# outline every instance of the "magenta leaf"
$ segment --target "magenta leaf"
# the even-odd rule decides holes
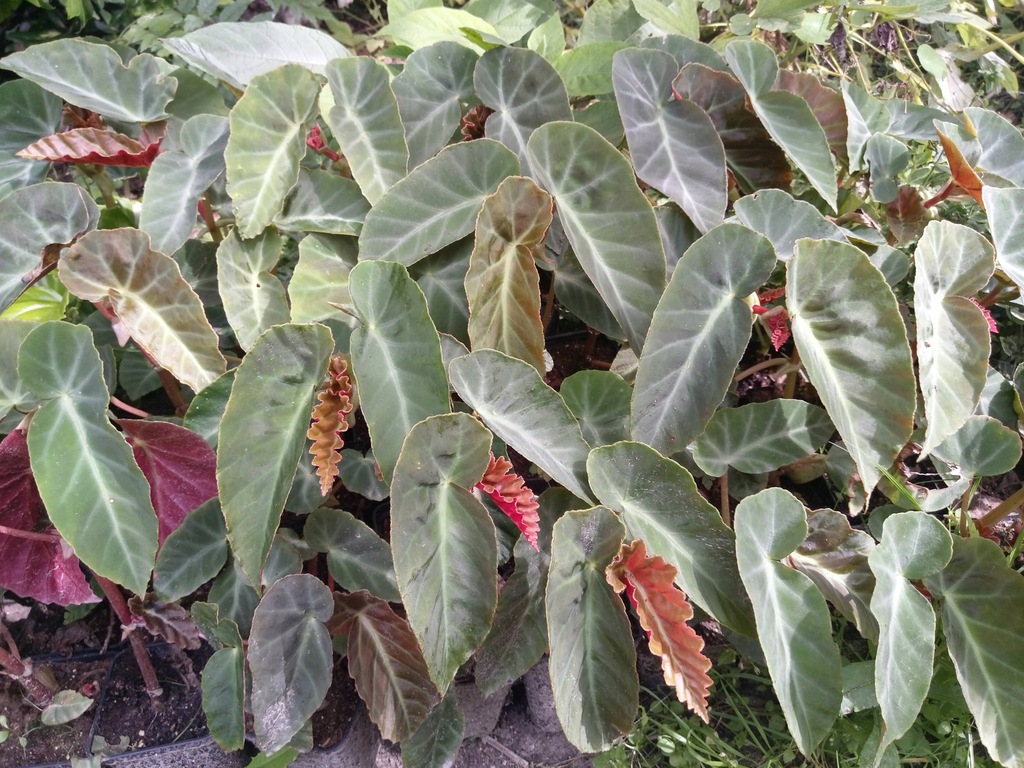
[[[23,431],[15,430],[0,442],[0,526],[23,533],[19,534],[0,532],[0,588],[7,589],[21,596],[64,606],[83,603],[99,602],[99,598],[92,592],[73,552],[50,525],[42,531],[36,530],[43,516],[44,508],[31,472],[26,437]]]
[[[159,521],[159,541],[161,545],[167,536],[180,525],[186,515],[217,494],[216,474],[216,455],[204,439],[192,431],[168,422],[121,419],[118,423],[133,451],[135,459],[151,486],[151,499]]]

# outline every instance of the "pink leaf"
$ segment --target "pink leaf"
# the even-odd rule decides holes
[[[35,531],[43,515],[44,508],[31,472],[27,443],[24,432],[15,430],[0,442],[0,525],[36,536],[34,538],[0,533],[0,586],[24,597],[65,606],[74,604],[98,602],[99,598],[91,590],[75,555],[51,526],[41,532]]]
[[[35,160],[93,164],[100,165],[138,167],[149,167],[160,151],[162,134],[150,143],[144,143],[119,133],[105,129],[86,127],[73,129],[42,138],[17,153],[19,157]]]
[[[538,502],[536,497],[530,489],[526,487],[523,478],[514,473],[511,463],[503,457],[496,458],[491,454],[490,462],[481,481],[476,486],[490,497],[501,510],[513,521],[533,547],[539,551],[538,539],[539,527]]]
[[[123,419],[116,422],[124,431],[126,439],[131,446],[136,460],[150,484],[152,501],[159,521],[159,540],[161,544],[168,535],[179,526],[186,515],[217,494],[216,475],[216,455],[203,438],[187,429],[168,422]]]
[[[980,308],[987,322],[990,333],[997,334],[999,333],[998,327],[989,309],[981,304],[976,298],[970,297],[969,300]]]

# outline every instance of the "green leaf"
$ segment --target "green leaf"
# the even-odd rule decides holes
[[[492,350],[480,350],[451,361],[449,368],[451,383],[461,397],[496,435],[581,499],[590,500],[586,475],[586,461],[589,448],[581,433],[579,424],[558,393],[545,384],[536,370],[526,363]]]
[[[14,416],[20,420],[20,413],[28,413],[38,402],[33,396],[27,382],[22,381],[18,376],[17,365],[0,365],[0,423],[12,410],[16,411]],[[0,320],[0,359],[7,361],[16,361],[19,349],[29,333],[39,326],[37,322],[4,318]]]
[[[630,163],[593,129],[572,123],[558,122],[544,125],[534,132],[528,143],[530,165],[538,180],[554,197],[562,225],[580,263],[625,331],[632,347],[638,351],[642,349],[655,307],[665,287],[665,259],[655,217],[649,202],[637,186]]]
[[[313,576],[299,574],[283,577],[269,588],[255,611],[248,647],[248,661],[252,676],[252,707],[257,745],[265,752],[272,753],[286,746],[322,703],[331,682],[333,658],[330,636],[324,624],[333,616],[333,600],[329,588]]]
[[[349,669],[360,696],[366,704],[372,721],[376,724],[384,738],[396,742],[403,742],[417,730],[437,704],[440,698],[430,677],[416,638],[405,619],[398,617],[386,602],[362,590],[346,594],[335,593],[335,613],[329,625],[332,635],[347,637],[347,654]]]
[[[410,275],[423,291],[431,318],[439,332],[449,334],[465,345],[469,345],[469,305],[465,287],[465,280],[475,240],[471,235],[448,246],[437,253],[419,261],[410,268]]]
[[[907,512],[892,515],[884,521],[881,542],[869,556],[868,561],[877,582],[869,605],[879,624],[879,637],[875,663],[875,690],[885,726],[879,753],[909,730],[917,718],[930,686],[933,674],[936,617],[930,602],[912,583],[943,570],[952,555],[952,539],[940,520],[923,513]]]
[[[494,349],[529,363],[541,373],[545,371],[544,352],[544,330],[541,320],[539,277],[533,253],[541,249],[553,215],[553,199],[530,179],[522,177],[510,177],[501,183],[495,193],[485,199],[476,226],[475,243],[465,278],[465,291],[469,299],[470,318],[468,328],[472,349]]]
[[[392,21],[380,30],[378,34],[390,38],[397,44],[416,50],[444,41],[454,42],[481,53],[484,48],[472,42],[464,30],[469,30],[495,38],[499,35],[493,25],[462,9],[432,7],[417,9]],[[516,40],[504,41],[511,43]]]
[[[621,376],[610,371],[584,370],[575,373],[563,380],[559,392],[566,404],[580,423],[584,438],[593,448],[628,439],[631,387]]]
[[[934,455],[943,461],[957,466],[962,477],[968,478],[997,476],[1012,471],[1021,458],[1021,440],[1018,432],[1005,426],[994,418],[980,415],[970,415],[961,427],[933,450]]]
[[[871,187],[871,195],[879,203],[890,203],[896,200],[898,192],[897,176],[906,169],[910,162],[910,152],[907,146],[899,140],[884,134],[876,134],[871,136],[866,145],[865,158],[870,169]]]
[[[259,337],[238,368],[219,432],[217,471],[218,487],[232,549],[250,583],[257,584],[303,451],[315,394],[321,383],[334,345],[330,332],[322,325],[276,325]]]
[[[963,425],[976,408],[987,377],[990,340],[988,322],[981,308],[969,299],[985,287],[994,269],[994,253],[992,247],[984,237],[966,226],[943,221],[928,223],[915,254],[914,306],[917,331],[917,346],[920,382],[927,422],[926,436],[922,446],[922,455],[926,455]]]
[[[540,533],[538,551],[522,535],[517,539],[513,551],[515,570],[500,590],[497,608],[490,631],[474,658],[474,673],[477,686],[488,696],[522,676],[540,660],[548,647],[544,597],[547,587],[552,522],[568,510],[580,504],[570,492],[560,488],[550,488],[539,496]]]
[[[244,745],[245,656],[241,643],[236,647],[227,647],[217,650],[210,658],[203,669],[201,681],[203,708],[210,734],[224,751],[240,750]]]
[[[171,68],[166,62],[148,54],[136,55],[125,65],[115,49],[109,46],[75,38],[69,38],[35,45],[0,60],[0,65],[37,84],[75,106],[96,112],[106,117],[131,123],[149,123],[167,118],[166,108],[177,87],[177,80],[168,76]]]
[[[358,235],[370,206],[355,181],[327,171],[300,169],[297,185],[285,205],[283,211],[274,218],[274,224],[281,230],[304,233],[313,232],[343,235]]]
[[[910,438],[916,405],[915,380],[906,331],[893,294],[881,274],[860,250],[840,242],[799,240],[788,266],[787,305],[796,346],[810,379],[857,466],[866,494],[870,492]]]
[[[361,398],[361,407],[369,429],[373,450],[385,481],[390,482],[402,444],[413,425],[427,417],[451,412],[451,407],[438,334],[430,320],[422,293],[400,264],[382,261],[361,263],[350,272],[350,289],[355,308],[362,322],[351,334],[352,367]]]
[[[577,45],[584,45],[588,43],[629,40],[643,26],[645,19],[637,13],[631,0],[595,0],[588,8],[582,19],[577,39]]]
[[[552,63],[565,84],[569,96],[573,99],[586,96],[597,96],[613,93],[612,72],[612,60],[615,53],[629,45],[620,41],[603,41],[579,45],[566,51]]]
[[[582,321],[610,338],[625,342],[626,336],[618,322],[612,314],[588,275],[583,269],[572,250],[568,249],[560,259],[554,271],[556,297],[571,313]],[[560,225],[556,214],[554,225]]]
[[[998,267],[1006,273],[1008,277],[1020,286],[1024,285],[1024,189],[997,189],[986,185],[982,193],[991,232],[997,255]]]
[[[248,352],[260,335],[273,325],[288,322],[290,314],[284,286],[274,273],[284,248],[284,239],[274,231],[266,231],[251,240],[243,240],[233,230],[217,249],[218,287],[226,315],[240,347]]]
[[[219,499],[212,498],[186,516],[182,523],[165,540],[158,554],[153,579],[153,587],[163,600],[171,602],[190,594],[219,573],[227,561],[228,555],[227,533]]]
[[[885,103],[849,82],[844,82],[841,88],[846,109],[848,125],[847,148],[851,173],[867,170],[864,160],[864,155],[867,143],[874,134],[887,132],[890,124],[890,117]]]
[[[1012,661],[1024,654],[1024,614],[1010,607],[1024,604],[1024,578],[1008,566],[1002,551],[995,543],[982,538],[956,539],[953,543],[953,555],[945,569],[933,576],[925,576],[925,586],[940,601],[943,630],[959,682],[982,741],[992,758],[1008,768],[1024,767],[1024,724],[1019,716],[1020,691],[1024,689],[1024,669]]]
[[[968,130],[972,130],[976,136],[979,149],[976,165],[978,170],[997,175],[1017,187],[1024,187],[1024,139],[1018,127],[999,114],[991,110],[976,108],[969,108],[964,111]]]
[[[365,198],[372,204],[376,204],[388,189],[408,174],[409,152],[396,98],[391,88],[389,71],[384,65],[371,58],[361,56],[334,60],[327,66],[327,75],[335,105],[326,116],[328,124],[349,164],[353,177],[359,185]]]
[[[667,34],[680,35],[688,38],[697,39],[700,31],[696,0],[674,0],[667,6],[660,0],[633,0],[633,4],[638,14],[644,18],[660,31]]]
[[[546,604],[550,644],[549,666],[557,716],[569,741],[581,751],[594,752],[609,748],[614,740],[631,731],[637,711],[639,686],[635,670],[636,658],[630,628],[623,604],[606,580],[605,570],[619,550],[626,531],[614,513],[602,506],[583,511],[567,512],[554,525]]]
[[[53,259],[55,255],[45,256],[54,246],[69,244],[82,235],[97,226],[99,219],[98,207],[78,184],[50,182],[17,189],[0,201],[0,220],[9,223],[0,234],[0,311],[6,309],[26,288],[24,277],[35,273]]]
[[[510,44],[519,41],[556,10],[555,3],[550,0],[472,0],[465,7],[466,11],[492,24],[498,37]]]
[[[734,206],[737,218],[743,225],[766,236],[772,243],[779,258],[784,261],[791,259],[796,241],[801,238],[846,241],[846,237],[841,229],[823,216],[809,203],[795,199],[783,190],[765,189],[743,197]]]
[[[35,414],[27,433],[32,472],[51,521],[82,562],[98,574],[120,584],[138,594],[144,594],[155,559],[157,543],[157,520],[150,498],[150,488],[122,435],[114,429],[107,417],[108,394],[99,357],[87,327],[49,321],[27,334],[18,354],[18,376],[37,398],[47,401]]]
[[[201,300],[183,277],[177,264],[172,258],[152,249],[147,234],[136,229],[116,229],[91,232],[77,241],[60,260],[58,270],[62,282],[78,297],[90,301],[108,301],[115,314],[136,343],[159,364],[195,391],[201,390],[225,371],[227,363],[218,348],[218,337],[206,318]]]
[[[292,322],[323,322],[331,328],[338,348],[347,349],[349,335],[356,320],[333,305],[350,305],[349,274],[357,262],[358,245],[354,237],[313,234],[302,239],[298,245],[299,258],[288,285],[288,296],[290,301]]]
[[[228,121],[220,116],[201,114],[188,120],[182,128],[179,139],[180,149],[161,152],[150,167],[143,196],[139,227],[150,235],[154,250],[171,255],[181,248],[191,235],[196,223],[196,206],[200,197],[224,170],[224,153],[228,136]]]
[[[196,394],[189,406],[183,419],[183,426],[203,437],[211,447],[216,448],[218,439],[218,433],[221,421],[233,383],[236,369],[231,369],[219,377],[211,384]]]
[[[450,689],[441,702],[430,714],[413,735],[403,741],[401,750],[402,756],[402,765],[406,768],[444,768],[452,765],[462,743],[465,723],[455,695],[454,689]]]
[[[399,602],[401,598],[398,589],[390,546],[369,527],[344,510],[323,508],[313,512],[308,518],[303,529],[303,535],[308,546],[319,552],[326,552],[329,571],[334,578],[345,590],[352,591],[364,588],[379,598],[392,602]]]
[[[16,80],[0,85],[0,125],[4,126],[3,133],[0,137],[0,201],[15,189],[44,181],[50,167],[48,163],[17,157],[16,153],[39,140],[54,133],[59,127],[63,105],[61,100],[32,82],[25,80]]]
[[[217,605],[220,613],[226,618],[234,622],[243,637],[248,637],[250,630],[254,611],[260,599],[259,593],[249,582],[242,571],[236,558],[232,558],[231,562],[211,585],[208,601]]]
[[[572,121],[572,114],[565,86],[555,69],[540,55],[530,50],[518,48],[496,48],[484,54],[476,65],[473,81],[480,101],[495,112],[487,117],[485,128],[487,137],[496,139],[516,153],[524,170],[528,171],[526,151],[527,141],[535,129],[546,123],[558,120]]]
[[[777,399],[762,403],[750,403],[738,408],[722,408],[715,413],[703,434],[697,439],[693,454],[694,459],[702,471],[713,477],[723,476],[729,467],[751,474],[770,472],[820,450],[834,431],[831,421],[823,409],[802,401]]]
[[[535,27],[527,39],[527,47],[537,52],[551,63],[565,50],[566,44],[564,30],[559,13],[554,12],[545,21]]]
[[[804,541],[789,557],[789,564],[809,578],[828,601],[834,605],[858,630],[867,639],[878,640],[878,627],[868,605],[875,589],[875,579],[869,567],[868,558],[875,547],[875,541],[868,533],[852,528],[846,515],[831,509],[818,509],[807,513],[808,534]]]
[[[786,490],[771,488],[742,500],[735,511],[736,551],[740,574],[753,605],[761,647],[789,729],[802,753],[808,756],[830,731],[839,713],[842,697],[841,661],[838,647],[833,640],[828,608],[823,598],[808,577],[781,563],[805,540],[808,531],[803,506]]]
[[[705,111],[688,99],[675,97],[672,84],[680,68],[671,54],[655,50],[627,49],[616,53],[613,63],[613,81],[633,164],[638,176],[664,193],[681,207],[701,232],[706,232],[723,221],[727,203],[726,157],[724,147],[715,127]]]
[[[731,68],[744,86],[753,109],[773,139],[787,154],[833,211],[837,210],[837,183],[835,167],[825,134],[806,101],[792,93],[772,90],[778,71],[778,64],[774,52],[765,44],[751,40],[736,40],[727,47],[725,54]]]
[[[715,228],[691,246],[678,263],[651,323],[650,346],[640,357],[632,401],[632,437],[667,455],[682,449],[702,432],[725,396],[748,343],[753,316],[744,299],[767,280],[776,264],[775,252],[766,238],[732,222]]]
[[[496,576],[497,556],[494,526],[482,504],[471,492],[488,467],[491,434],[469,414],[457,413],[428,418],[412,428],[403,445],[392,481],[391,525],[396,577],[410,623],[420,642],[431,677],[441,693],[447,690],[458,668],[467,661],[486,636],[497,604]]]
[[[390,496],[390,490],[387,484],[378,478],[376,472],[376,464],[372,451],[368,451],[365,455],[351,449],[344,449],[342,453],[343,459],[339,467],[339,477],[347,489],[373,501],[380,501]]]
[[[761,19],[780,19],[793,20],[795,16],[798,19],[802,10],[818,5],[814,0],[758,0],[756,7],[751,15],[752,18]]]
[[[69,301],[70,294],[55,272],[49,272],[42,279],[30,286],[1,313],[0,317],[15,320],[30,320],[40,322],[64,319]]]
[[[471,233],[484,198],[494,193],[502,180],[519,172],[519,164],[514,154],[495,140],[481,139],[448,147],[395,184],[368,213],[360,237],[360,259],[391,260],[408,266]]]
[[[644,539],[650,553],[662,557],[678,570],[677,583],[688,596],[723,624],[744,634],[754,633],[750,605],[742,588],[735,562],[733,533],[724,523],[720,515],[700,494],[692,477],[682,466],[640,443],[622,442],[592,450],[587,464],[594,491],[603,504],[619,513],[631,539]]]
[[[409,150],[409,169],[413,169],[432,157],[449,141],[458,129],[462,113],[462,104],[474,99],[474,70],[478,57],[472,50],[453,42],[439,42],[414,52],[406,59],[403,69],[392,81],[391,86],[397,100]]]
[[[267,21],[247,21],[243,22],[220,22],[193,31],[181,37],[164,39],[164,44],[190,64],[240,90],[244,89],[257,77],[287,64],[299,65],[323,76],[328,61],[352,55],[346,48],[329,35],[305,26]]]
[[[229,115],[230,133],[225,152],[227,171],[227,190],[232,199],[239,233],[242,238],[250,238],[259,234],[282,209],[285,199],[297,183],[300,162],[306,151],[306,129],[315,113],[319,88],[318,77],[298,64],[289,64],[254,78]]]
[[[94,704],[92,699],[74,690],[60,690],[53,698],[50,704],[46,706],[40,714],[40,720],[44,726],[55,726],[71,722],[86,712]]]
[[[640,42],[640,48],[660,50],[671,54],[676,61],[680,70],[688,64],[695,63],[700,64],[707,68],[724,73],[728,73],[728,66],[725,60],[715,48],[698,40],[680,35],[667,35],[663,37],[659,36],[649,37]]]

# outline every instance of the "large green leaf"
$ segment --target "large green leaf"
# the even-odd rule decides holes
[[[83,563],[100,575],[118,583],[140,595],[145,593],[156,555],[157,539],[157,520],[150,497],[150,489],[124,438],[116,431],[107,418],[108,392],[103,377],[102,364],[88,327],[48,321],[27,335],[18,353],[18,375],[35,396],[47,402],[34,414],[27,436],[33,475],[51,522]]]
[[[327,563],[331,574],[344,589],[351,591],[364,589],[385,600],[396,602],[401,600],[397,585],[391,549],[389,545],[368,526],[357,519],[350,513],[340,509],[320,508],[309,515],[303,529],[303,535],[307,545],[318,552],[327,552]]]
[[[413,735],[401,744],[403,768],[447,768],[452,765],[463,741],[465,719],[459,708],[454,687],[448,692]]]
[[[834,428],[827,414],[822,409],[802,401],[777,399],[762,403],[750,403],[738,408],[724,408],[715,413],[703,434],[697,439],[693,454],[694,459],[703,472],[715,477],[723,476],[729,467],[751,474],[770,472],[819,450],[833,433]]]
[[[695,243],[681,258],[653,318],[649,335],[651,342],[640,357],[632,402],[632,438],[648,444],[667,455],[680,450],[701,433],[726,394],[749,339],[753,316],[744,299],[768,279],[776,263],[775,252],[767,239],[740,225],[729,223],[718,226]]]
[[[833,640],[828,605],[809,578],[782,563],[803,541],[808,533],[804,507],[786,490],[771,488],[742,500],[735,512],[736,552],[740,575],[753,605],[759,640],[767,662],[770,675],[789,728],[801,752],[808,756],[830,731],[839,713],[842,696],[841,662],[838,648]]]
[[[469,268],[470,257],[475,244],[475,237],[469,236],[450,245],[418,262],[410,268],[410,275],[423,291],[431,318],[440,333],[451,335],[465,345],[470,344],[469,329],[469,303],[464,281]]]
[[[1024,613],[1014,607],[1024,604],[1024,577],[1009,566],[1002,551],[995,543],[982,538],[963,539],[955,538],[952,557],[945,569],[924,579],[925,586],[940,601],[943,631],[961,688],[984,744],[992,758],[1008,768],[1021,768],[1024,764],[1024,723],[1020,717],[1020,693],[1024,688],[1024,668],[1017,662],[1024,653]]]
[[[493,49],[482,56],[475,67],[474,82],[477,95],[484,104],[495,112],[487,117],[485,128],[486,135],[501,142],[518,155],[524,172],[528,171],[526,152],[527,141],[534,130],[545,123],[560,120],[572,121],[572,114],[565,86],[555,69],[540,55],[527,49],[502,47]]]
[[[28,334],[37,327],[38,323],[24,320],[0,319],[0,360],[15,361],[14,365],[0,366],[0,423],[14,409],[12,417],[20,420],[21,414],[29,411],[37,402],[27,384],[18,377],[16,361],[19,349]]]
[[[779,258],[784,261],[791,258],[796,241],[801,238],[826,239],[845,241],[846,237],[841,229],[822,215],[818,210],[808,203],[794,198],[783,190],[767,189],[743,197],[734,204],[736,215],[740,223],[766,236],[772,243]]]
[[[306,26],[265,21],[248,21],[244,22],[220,22],[193,31],[183,36],[164,40],[165,45],[195,67],[243,91],[254,78],[287,64],[296,64],[323,76],[328,61],[352,55],[345,47],[328,34]]]
[[[329,625],[332,634],[347,637],[347,654],[349,669],[361,698],[366,703],[370,717],[385,739],[397,742],[404,741],[418,729],[440,698],[430,677],[415,635],[404,618],[399,617],[385,601],[361,590],[346,594],[335,593],[335,613]]]
[[[869,494],[911,436],[916,403],[915,380],[906,331],[893,294],[882,275],[861,251],[847,244],[834,241],[799,240],[788,266],[787,303],[795,343],[810,379],[857,466],[865,491]]]
[[[409,168],[413,169],[431,157],[447,143],[458,129],[462,111],[462,104],[474,98],[473,80],[477,54],[465,46],[445,41],[415,51],[406,60],[403,69],[392,81],[392,89],[397,100],[409,150]]]
[[[529,33],[546,18],[556,11],[555,4],[552,0],[472,0],[465,7],[466,11],[492,24],[499,38],[510,44],[514,44]]]
[[[695,39],[699,37],[699,20],[697,12],[698,4],[695,0],[675,0],[668,5],[663,4],[660,0],[633,0],[633,4],[637,12],[658,30],[663,33],[682,36]]]
[[[568,740],[582,751],[591,752],[607,749],[613,741],[631,731],[637,711],[639,687],[635,669],[636,659],[630,628],[623,604],[606,580],[605,569],[618,553],[626,530],[613,512],[601,506],[583,511],[567,512],[555,523],[546,602],[550,647],[549,668],[557,715]]]
[[[677,62],[670,54],[657,50],[627,49],[616,53],[613,62],[613,81],[633,164],[638,176],[676,201],[701,232],[706,232],[723,221],[727,203],[727,186],[725,149],[714,125],[703,109],[687,99],[675,97],[672,84],[679,70]]]
[[[253,615],[260,598],[259,593],[249,582],[240,568],[237,558],[232,558],[228,565],[215,580],[211,586],[208,601],[216,604],[221,614],[236,624],[242,636],[247,637],[250,631]]]
[[[305,233],[312,232],[343,235],[358,235],[370,206],[360,191],[358,184],[352,180],[327,171],[300,169],[297,185],[287,201],[282,212],[275,217],[273,223],[281,230]]]
[[[589,326],[609,337],[621,341],[625,341],[626,336],[618,322],[609,310],[602,297],[570,248],[564,254],[559,260],[553,273],[557,298],[571,313]],[[558,224],[557,214],[554,223]]]
[[[135,55],[126,65],[113,47],[76,38],[68,38],[35,45],[0,60],[0,65],[37,84],[75,106],[90,110],[112,119],[136,123],[156,122],[167,117],[166,108],[177,87],[177,81],[168,75],[172,68],[168,63],[148,54]]]
[[[282,209],[285,199],[297,183],[300,162],[306,151],[306,129],[316,110],[319,85],[317,76],[298,64],[289,64],[255,77],[229,115],[230,133],[225,152],[227,172],[227,190],[232,199],[239,233],[243,238],[251,238],[259,234]]]
[[[0,200],[15,189],[43,181],[49,169],[49,164],[16,156],[18,152],[42,138],[53,134],[59,126],[62,108],[62,101],[36,84],[26,80],[18,80],[0,84],[0,125],[5,126],[0,138]]]
[[[836,170],[825,134],[806,101],[793,93],[772,90],[780,68],[774,53],[766,44],[752,40],[736,40],[727,47],[725,54],[731,68],[745,88],[753,109],[776,143],[782,147],[815,189],[832,209],[837,210],[837,187]]]
[[[962,478],[994,477],[1012,471],[1020,461],[1022,449],[1020,436],[1017,430],[1005,426],[993,417],[971,414],[961,428],[934,449],[934,456],[949,464],[956,465]]]
[[[1024,189],[999,189],[985,186],[983,190],[983,198],[994,244],[997,252],[998,267],[1019,286],[1024,285]]]
[[[350,270],[357,264],[358,245],[354,237],[313,234],[302,239],[298,246],[299,258],[288,285],[292,322],[313,322],[322,321],[331,328],[337,348],[348,349],[348,336],[356,320],[333,305],[343,306],[352,304],[348,288]]]
[[[155,566],[153,580],[153,588],[164,600],[173,601],[190,594],[217,575],[226,563],[229,553],[226,527],[219,499],[212,498],[187,515],[180,525],[167,537],[160,549]]]
[[[277,232],[267,230],[250,240],[241,240],[236,231],[232,231],[220,244],[217,251],[218,287],[225,313],[240,347],[248,351],[262,332],[274,325],[289,321],[290,313],[284,286],[274,273],[283,250],[285,240]]]
[[[497,604],[497,553],[494,526],[482,503],[471,493],[474,485],[482,479],[490,458],[491,434],[469,414],[457,413],[428,418],[411,429],[403,445],[391,486],[391,538],[398,586],[412,627],[421,645],[431,678],[443,694],[448,689],[458,668],[467,661],[486,636]]]
[[[7,222],[0,236],[0,311],[6,309],[26,288],[23,278],[50,264],[56,255],[52,250],[55,245],[66,245],[97,226],[99,219],[98,207],[78,184],[51,182],[34,185],[16,190],[0,201],[0,221]]]
[[[991,110],[978,108],[968,108],[964,112],[966,128],[975,134],[979,150],[974,164],[977,170],[990,173],[1005,179],[1016,187],[1024,187],[1024,139],[1019,128],[1001,115]]]
[[[592,450],[587,463],[591,483],[600,501],[620,514],[631,539],[643,539],[652,555],[660,556],[676,568],[678,585],[689,597],[722,623],[739,632],[752,635],[754,630],[750,604],[742,588],[736,565],[733,533],[724,523],[718,511],[707,502],[698,490],[692,476],[682,466],[640,443],[622,442]]]
[[[864,160],[864,155],[868,140],[877,133],[884,132],[889,128],[890,118],[886,104],[850,82],[843,82],[842,93],[846,110],[848,126],[847,141],[847,150],[850,171],[854,172],[868,170]]]
[[[224,153],[228,136],[228,121],[220,116],[201,114],[188,120],[182,128],[179,137],[180,148],[162,152],[150,167],[143,196],[139,227],[150,235],[153,249],[172,256],[189,239],[196,222],[196,206],[200,197],[224,170]]]
[[[449,368],[451,383],[461,397],[496,435],[581,499],[590,500],[586,475],[586,460],[590,447],[583,438],[579,424],[558,393],[549,387],[529,364],[492,350],[480,350],[451,361]]]
[[[365,198],[372,204],[376,204],[387,190],[408,173],[409,152],[396,98],[390,86],[390,73],[384,65],[368,56],[335,59],[327,66],[327,75],[335,105],[325,117]]]
[[[631,165],[619,152],[593,129],[575,123],[557,122],[538,127],[528,142],[528,155],[531,168],[538,181],[554,196],[562,225],[580,263],[623,328],[634,350],[642,350],[655,307],[665,287],[665,258],[652,206],[637,186]]]
[[[566,404],[580,423],[583,436],[593,448],[628,439],[631,387],[622,377],[612,371],[584,370],[575,373],[563,380],[559,392]]]
[[[475,51],[482,51],[482,47],[471,40],[467,32],[472,32],[493,39],[499,35],[492,24],[462,9],[437,7],[415,9],[407,14],[395,19],[381,29],[378,33],[392,39],[397,44],[416,50],[444,41],[451,41],[470,48]],[[516,41],[508,39],[508,44]]]
[[[519,163],[512,152],[496,141],[482,139],[448,147],[394,185],[368,213],[360,237],[360,258],[397,261],[408,266],[471,233],[484,198],[494,193],[503,178],[519,173]]]
[[[78,240],[60,260],[58,270],[62,281],[77,297],[90,301],[108,301],[113,311],[136,343],[158,363],[195,391],[201,390],[226,370],[226,362],[218,347],[218,336],[206,318],[200,298],[183,277],[177,264],[172,258],[152,249],[147,234],[134,228],[93,231]]]
[[[614,54],[629,45],[621,41],[600,41],[577,46],[566,51],[552,62],[564,82],[571,98],[609,94],[613,92],[612,73],[612,61]]]
[[[245,655],[240,636],[238,645],[219,648],[209,659],[203,669],[201,686],[202,690],[203,708],[210,734],[221,748],[226,751],[240,750],[244,746],[245,726]]]
[[[944,525],[934,517],[918,512],[893,514],[884,521],[881,542],[867,559],[877,581],[869,606],[879,624],[879,636],[875,662],[875,693],[886,725],[879,752],[907,732],[916,720],[932,681],[936,616],[929,601],[912,583],[941,571],[952,557],[952,540]]]
[[[917,330],[917,348],[920,383],[928,426],[921,451],[924,456],[958,430],[975,411],[986,381],[991,343],[988,322],[981,308],[970,299],[982,290],[990,279],[995,266],[993,248],[982,235],[963,225],[936,221],[928,224],[915,253],[914,307]]]
[[[257,584],[299,462],[305,448],[305,438],[316,392],[319,388],[333,349],[333,341],[327,328],[320,325],[278,325],[269,329],[255,343],[238,368],[221,424],[218,444],[217,481],[231,545],[245,575],[252,584]]]
[[[331,682],[333,659],[331,639],[325,624],[332,617],[334,605],[330,590],[315,577],[303,573],[283,577],[267,590],[254,614],[247,655],[252,677],[252,706],[256,743],[265,753],[273,753],[287,745],[323,702]]]
[[[553,200],[529,178],[511,177],[501,183],[494,195],[485,198],[476,226],[475,242],[465,280],[465,290],[469,300],[470,315],[468,328],[472,349],[491,348],[530,363],[541,373],[545,371],[544,352],[544,330],[541,322],[539,280],[534,253],[541,248],[553,215]]]
[[[430,319],[422,292],[401,265],[391,262],[365,262],[356,266],[350,274],[350,291],[361,324],[353,330],[351,338],[352,365],[360,395],[362,411],[369,429],[374,452],[385,481],[390,481],[404,440],[412,427],[426,417],[451,412],[451,406],[438,333]]]

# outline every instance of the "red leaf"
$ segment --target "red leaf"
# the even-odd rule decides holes
[[[708,724],[707,698],[712,681],[707,672],[711,666],[710,660],[702,653],[704,642],[686,622],[693,618],[693,610],[682,591],[674,585],[677,569],[658,556],[648,557],[644,541],[637,540],[623,547],[606,571],[607,580],[617,592],[625,591],[648,635],[651,652],[661,657],[666,683],[676,689],[678,699],[686,704]]]
[[[788,313],[783,307],[780,312],[767,314],[762,318],[768,325],[771,335],[771,341],[773,348],[777,351],[789,340],[791,333],[790,333]]]
[[[511,463],[503,457],[495,457],[491,453],[490,462],[480,482],[475,486],[488,495],[495,503],[517,526],[535,550],[539,551],[538,537],[539,527],[538,500],[531,490],[525,486],[523,478],[515,474]]]
[[[149,167],[160,151],[161,135],[153,141],[144,143],[122,134],[106,129],[86,127],[73,129],[42,138],[16,154],[26,159],[56,162],[87,163],[100,165],[138,167]]]
[[[976,298],[969,297],[969,300],[980,308],[987,322],[990,333],[997,334],[999,333],[998,327],[991,313],[987,307],[982,305]]]
[[[149,482],[151,490],[151,499],[159,521],[159,541],[161,545],[168,535],[179,526],[186,515],[217,494],[216,475],[216,454],[203,438],[189,430],[171,423],[133,419],[123,419],[117,421],[133,451],[135,459]]]
[[[885,206],[887,222],[891,232],[900,244],[906,245],[919,238],[925,226],[927,213],[923,198],[916,188],[904,185],[899,188],[896,198]]]
[[[24,597],[63,606],[100,601],[88,585],[77,558],[52,527],[47,526],[42,538],[28,538],[0,533],[0,586]],[[31,472],[25,432],[16,430],[0,441],[0,525],[33,534],[43,515],[44,508]]]

